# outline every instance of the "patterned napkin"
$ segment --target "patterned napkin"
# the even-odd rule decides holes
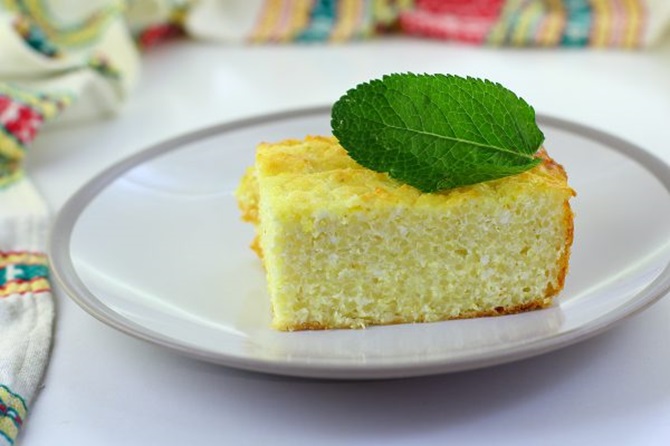
[[[94,3],[88,0],[78,2],[62,1],[59,9],[45,1],[33,0],[20,1],[0,0],[0,446],[13,445],[26,419],[30,405],[40,385],[50,352],[54,311],[45,252],[49,221],[49,210],[21,168],[26,149],[44,123],[62,114],[60,121],[89,119],[117,110],[130,90],[137,76],[138,53],[129,32],[119,3],[109,3],[84,19],[63,21]],[[58,18],[49,11],[59,12]]]
[[[0,0],[0,446],[15,444],[46,367],[50,351],[54,311],[48,276],[45,242],[49,226],[49,211],[21,168],[26,149],[45,122],[57,118],[59,125],[74,120],[83,121],[118,111],[138,78],[139,48],[147,48],[169,38],[180,36],[231,43],[339,42],[394,33],[488,45],[641,48],[654,44],[664,32],[670,13],[670,2],[661,0],[207,0]]]
[[[32,400],[40,381],[48,356],[51,340],[51,328],[54,310],[47,275],[47,261],[44,252],[47,227],[47,210],[39,196],[27,179],[18,179],[0,193],[0,292],[0,444],[13,442],[26,417],[28,408],[27,403]]]

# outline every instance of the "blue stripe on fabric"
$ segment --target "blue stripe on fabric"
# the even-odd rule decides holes
[[[312,42],[327,41],[329,38],[335,23],[337,14],[337,0],[315,0],[311,11],[309,24],[306,29],[296,36],[296,41],[301,42]]]
[[[564,6],[566,13],[566,23],[561,43],[563,45],[571,47],[581,47],[588,46],[590,33],[593,22],[593,11],[590,1],[586,0],[564,0]]]
[[[2,286],[10,280],[30,280],[38,278],[48,278],[49,272],[48,268],[44,265],[36,265],[16,264],[12,267],[19,272],[8,279],[7,274],[8,267],[0,268],[0,286]]]

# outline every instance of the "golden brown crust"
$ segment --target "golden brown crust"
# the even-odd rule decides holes
[[[547,290],[547,296],[551,297],[559,293],[563,289],[568,271],[569,267],[569,261],[571,253],[571,249],[574,238],[574,214],[568,201],[566,200],[564,204],[564,220],[566,227],[565,248],[561,256],[558,261],[559,267],[559,271],[557,279],[558,283],[557,288],[552,290]]]
[[[565,282],[569,267],[569,262],[572,244],[574,239],[574,213],[567,198],[563,204],[564,210],[564,224],[566,228],[565,241],[565,248],[561,256],[558,261],[559,271],[557,278],[557,287],[549,286],[546,291],[545,296],[550,298],[558,294],[564,288]],[[567,174],[563,166],[550,157],[543,147],[537,154],[543,159],[543,167],[553,174],[560,176],[563,180],[567,182]],[[572,197],[577,194],[572,189]]]
[[[241,212],[241,218],[243,221],[251,223],[255,225],[259,225],[259,219],[258,212],[259,208],[258,203],[258,189],[255,168],[250,166],[245,172],[235,193],[237,200],[238,207]]]
[[[507,307],[496,307],[491,309],[474,312],[462,313],[453,317],[446,317],[442,319],[428,321],[423,318],[419,318],[414,320],[399,318],[391,322],[382,324],[369,322],[361,322],[356,324],[346,325],[334,325],[330,326],[317,322],[308,322],[289,326],[275,327],[277,329],[283,331],[323,330],[334,329],[340,329],[363,328],[370,326],[393,325],[409,323],[415,323],[438,322],[450,320],[467,319],[486,317],[491,317],[515,314],[546,308],[550,306],[552,302],[552,298],[548,297],[547,298],[539,299],[515,306]]]
[[[562,165],[558,163],[552,158],[548,154],[545,148],[543,146],[537,153],[538,157],[543,160],[543,165],[548,171],[553,172],[557,172],[561,176],[567,179],[567,175]]]
[[[252,241],[251,245],[250,243],[250,248],[254,251],[261,260],[263,260],[263,255],[262,248],[260,243],[260,239],[258,235],[256,235]]]
[[[241,213],[241,219],[246,222],[256,224],[258,224],[258,207],[245,207],[239,206]]]

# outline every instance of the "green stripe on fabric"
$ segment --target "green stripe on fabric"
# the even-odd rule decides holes
[[[12,277],[7,277],[10,270],[8,267],[4,268],[0,268],[0,286],[2,286],[9,281],[18,280],[29,281],[38,278],[48,278],[49,272],[48,268],[44,265],[22,264],[12,265]]]
[[[303,42],[312,42],[328,40],[336,19],[337,11],[337,1],[333,0],[315,0],[310,16],[310,24],[296,37],[296,41]]]
[[[588,46],[590,32],[593,22],[593,13],[591,3],[586,0],[564,0],[564,6],[566,13],[566,23],[561,43],[562,45],[570,47],[581,47]]]
[[[28,407],[25,401],[19,394],[15,393],[8,387],[6,385],[0,384],[0,389],[4,389],[8,394],[14,398],[15,398],[22,404],[23,408],[26,412],[28,411]],[[1,396],[0,399],[1,401]]]
[[[6,439],[7,441],[10,445],[14,445],[14,439],[11,438],[8,433],[4,432],[1,428],[0,431],[0,437]]]

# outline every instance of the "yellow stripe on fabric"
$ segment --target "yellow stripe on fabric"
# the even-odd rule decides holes
[[[387,26],[391,24],[396,20],[398,16],[397,9],[392,3],[391,5],[391,0],[373,0],[373,13],[374,21],[383,25]]]
[[[330,37],[330,40],[334,42],[340,42],[348,40],[352,37],[356,25],[361,13],[361,0],[342,0],[338,2],[338,13],[336,22]]]
[[[15,424],[13,420],[9,417],[4,416],[0,416],[0,437],[5,437],[10,444],[14,444],[19,432],[19,428]]]
[[[7,297],[16,294],[23,294],[31,292],[37,292],[50,290],[50,284],[45,278],[40,278],[34,280],[22,282],[10,282],[4,285],[4,287],[0,287],[0,298]]]
[[[279,41],[284,31],[285,25],[287,21],[287,16],[292,4],[292,0],[283,0],[280,7],[279,12],[274,23],[274,25],[270,32],[268,39],[268,41],[275,42]]]
[[[274,42],[285,42],[291,39],[291,25],[297,0],[284,0],[278,19],[273,30],[272,29],[270,40]]]
[[[71,25],[62,24],[53,14],[44,0],[23,0],[17,3],[17,7],[31,18],[49,38],[53,42],[61,46],[69,46],[74,47],[89,44],[97,40],[110,23],[124,11],[125,5],[123,1],[117,0],[112,2],[85,19]]]
[[[511,43],[516,46],[525,46],[526,43],[531,42],[533,38],[532,25],[537,22],[537,19],[541,17],[544,11],[543,4],[542,2],[532,1],[522,9],[520,16],[513,31]]]
[[[290,41],[294,40],[296,36],[306,29],[309,23],[312,1],[310,0],[294,0],[288,21],[287,30],[281,38],[282,41]]]
[[[3,268],[11,264],[38,265],[48,265],[47,256],[44,254],[39,253],[19,252],[10,252],[5,254],[0,253],[0,268]]]
[[[183,4],[173,5],[169,17],[169,22],[180,27],[184,28],[187,19],[190,8],[193,7],[197,0],[190,0]]]
[[[6,158],[10,160],[22,160],[25,154],[23,147],[12,137],[6,133],[4,129],[0,128],[0,156]]]
[[[18,395],[12,392],[5,385],[0,385],[0,403],[4,406],[3,411],[0,415],[0,435],[8,440],[10,444],[14,444],[19,433],[22,424],[26,417],[28,410],[24,400]]]
[[[562,0],[547,0],[546,6],[545,17],[543,25],[538,36],[538,44],[545,46],[557,46],[561,40],[566,21],[566,12]]]
[[[641,41],[643,17],[644,15],[644,6],[640,0],[624,0],[624,7],[627,20],[626,21],[626,25],[622,41],[622,47],[631,49],[640,46]]]
[[[591,46],[598,47],[605,47],[608,45],[609,37],[612,27],[612,12],[610,0],[592,0],[593,18],[591,36]]]
[[[13,409],[22,419],[26,418],[28,409],[23,399],[19,396],[12,392],[4,385],[0,385],[0,398],[7,407]]]
[[[4,9],[8,10],[9,11],[15,12],[19,10],[18,0],[0,0],[0,5],[2,5]]]
[[[269,41],[273,31],[280,16],[283,8],[283,0],[266,0],[260,12],[260,16],[256,25],[250,37],[251,42],[261,43]]]
[[[525,2],[524,0],[508,0],[505,4],[496,24],[492,28],[487,38],[487,43],[493,45],[501,45],[505,43],[508,35],[513,24],[513,20],[512,19],[522,7]]]

